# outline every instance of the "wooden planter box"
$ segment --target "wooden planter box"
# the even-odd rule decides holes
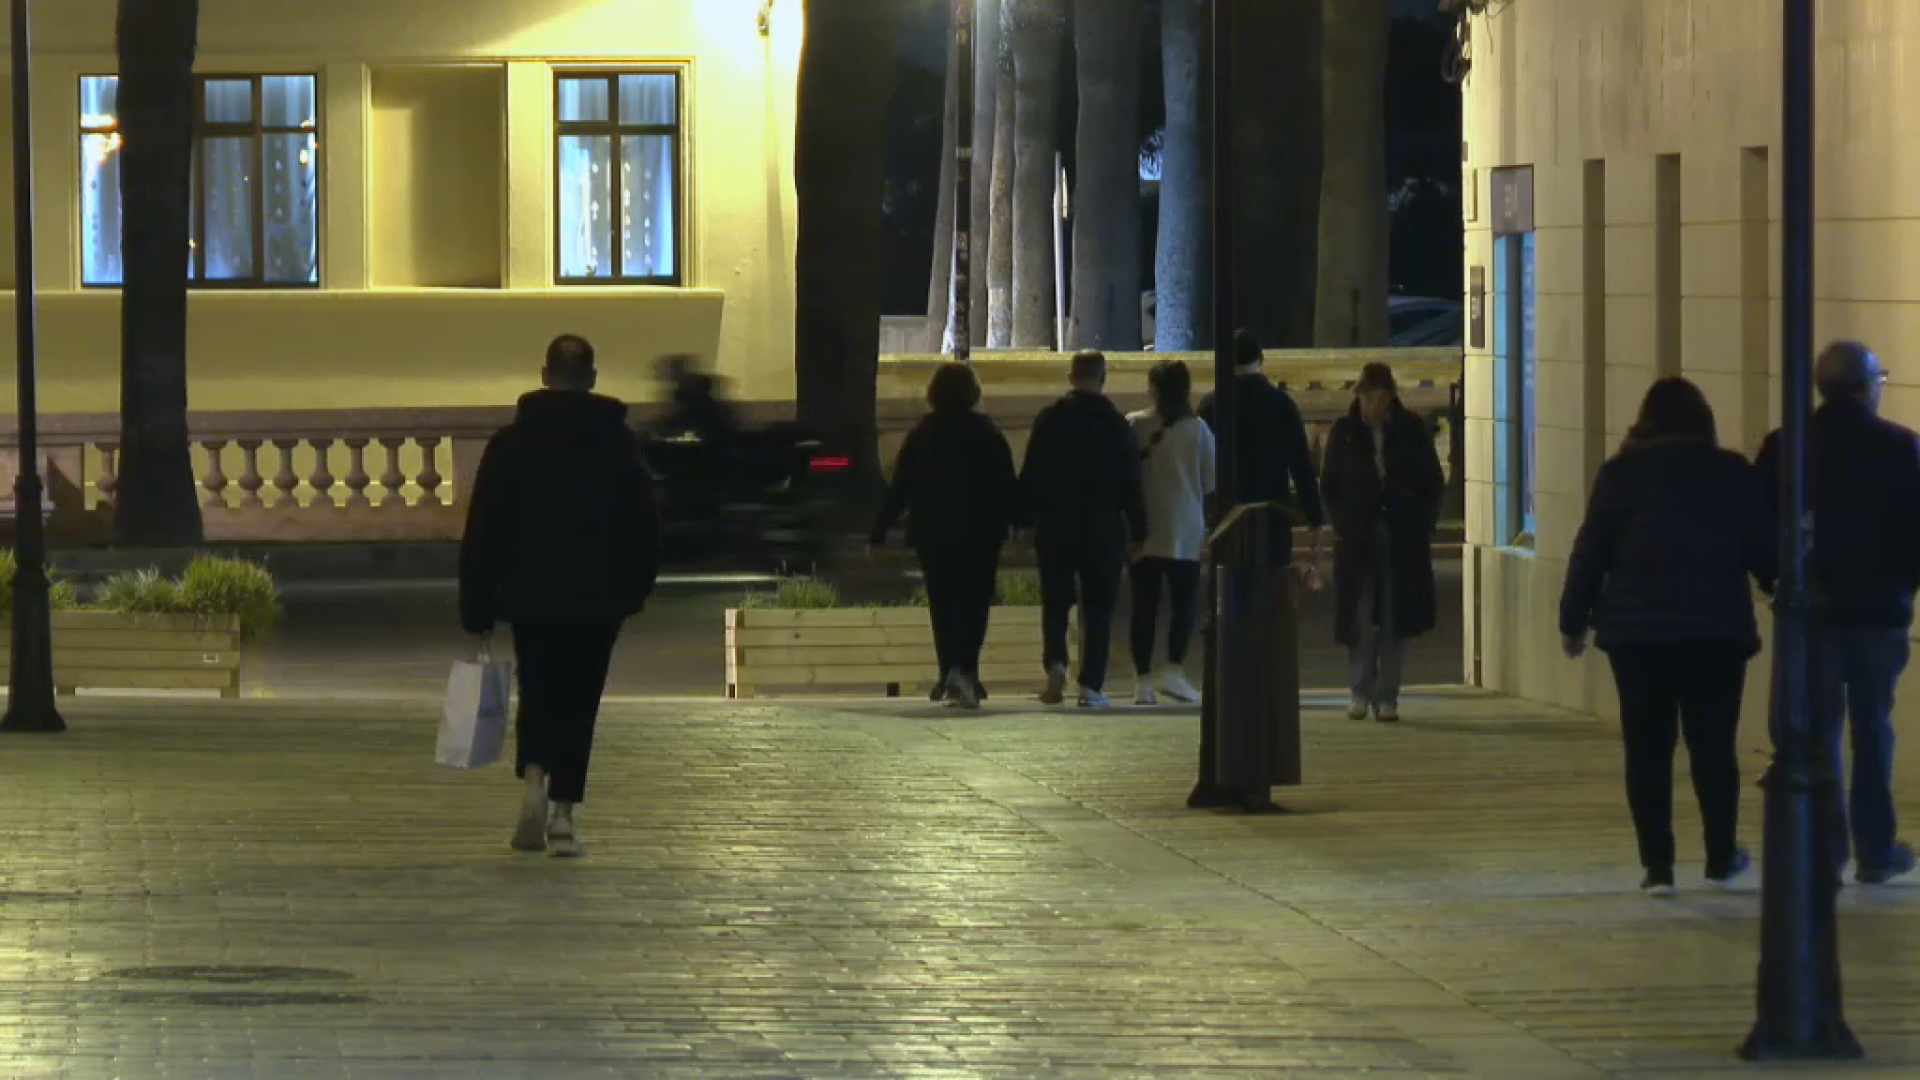
[[[734,609],[726,610],[727,696],[742,699],[777,690],[885,690],[889,695],[930,690],[939,676],[928,612],[923,608],[808,610]],[[995,607],[992,612],[981,664],[981,680],[994,692],[1038,691],[1044,685],[1040,607]]]
[[[80,689],[148,690],[211,689],[230,699],[239,695],[241,655],[239,618],[235,616],[212,620],[178,616],[132,615],[110,612],[75,610],[52,613],[53,673],[56,691],[69,695]],[[11,648],[10,628],[0,647]]]

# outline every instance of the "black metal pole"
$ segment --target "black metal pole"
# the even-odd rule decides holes
[[[11,42],[16,250],[16,302],[19,463],[15,487],[16,565],[11,617],[11,671],[8,708],[0,724],[0,731],[45,733],[66,730],[56,707],[51,667],[50,584],[47,572],[38,440],[35,347],[35,289],[34,285],[29,0],[11,0]]]
[[[953,77],[957,80],[956,205],[952,274],[950,294],[953,355],[957,362],[970,363],[971,345],[971,282],[972,270],[974,121],[977,38],[977,0],[953,0],[955,41]]]
[[[1780,574],[1775,600],[1775,644],[1770,725],[1775,755],[1765,779],[1765,869],[1756,1025],[1739,1053],[1752,1060],[1859,1058],[1863,1051],[1844,1020],[1835,910],[1838,866],[1830,828],[1838,796],[1836,768],[1821,749],[1813,714],[1812,680],[1817,622],[1809,584],[1809,438],[1813,360],[1814,0],[1785,0],[1783,134],[1783,393]]]
[[[1234,340],[1237,332],[1235,304],[1236,272],[1234,233],[1235,214],[1234,151],[1232,101],[1233,79],[1233,0],[1212,0],[1211,68],[1212,202],[1215,381],[1214,434],[1216,442],[1216,498],[1222,520],[1238,502],[1237,460],[1233,451],[1236,429]]]

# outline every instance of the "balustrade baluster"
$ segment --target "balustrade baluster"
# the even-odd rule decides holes
[[[240,439],[235,442],[243,454],[243,470],[238,485],[242,491],[241,507],[256,509],[265,505],[260,495],[264,480],[259,468],[259,452],[264,444],[261,439]]]
[[[95,485],[100,495],[102,504],[109,506],[113,505],[117,482],[116,464],[119,447],[114,443],[103,443],[98,446],[102,461],[101,469]]]
[[[208,456],[207,471],[201,483],[207,494],[203,506],[209,509],[226,509],[225,489],[229,486],[229,482],[223,470],[222,454],[228,443],[224,440],[203,440],[202,445]]]
[[[335,483],[335,478],[330,471],[328,461],[328,454],[334,440],[327,438],[315,438],[308,440],[316,455],[316,464],[309,481],[314,493],[311,506],[324,508],[336,506],[331,490]]]
[[[394,437],[381,437],[378,441],[386,452],[386,470],[380,480],[382,487],[386,489],[380,505],[384,507],[404,507],[405,502],[402,490],[406,479],[400,468],[400,452],[407,442],[406,438]]]
[[[301,441],[297,439],[273,439],[272,444],[279,451],[280,467],[272,482],[280,493],[274,504],[275,509],[298,510],[296,491],[299,481],[293,466],[294,453]]]
[[[443,477],[437,472],[437,449],[443,439],[439,437],[419,437],[415,441],[422,451],[422,470],[417,480],[422,492],[419,502],[422,507],[435,507],[443,505],[437,492],[443,481]]]
[[[364,508],[371,504],[365,492],[372,480],[365,468],[365,451],[371,441],[364,438],[351,438],[343,441],[349,452],[349,472],[345,480],[349,493],[346,504],[350,508]]]

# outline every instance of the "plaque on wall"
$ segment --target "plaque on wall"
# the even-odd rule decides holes
[[[1509,235],[1534,232],[1534,190],[1532,165],[1491,170],[1493,231],[1497,235]]]
[[[1470,268],[1469,341],[1469,347],[1478,350],[1486,348],[1486,272],[1484,266],[1475,266]]]

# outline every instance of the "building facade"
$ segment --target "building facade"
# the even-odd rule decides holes
[[[655,357],[692,352],[716,367],[747,397],[791,397],[794,207],[791,178],[794,89],[801,31],[798,0],[327,0],[201,0],[190,320],[192,408],[197,411],[473,407],[506,403],[535,378],[543,345],[558,332],[583,332],[600,345],[606,389],[630,398],[650,398]],[[110,413],[118,406],[119,146],[113,0],[62,0],[34,5],[33,136],[43,409],[51,413]],[[0,170],[0,195],[12,199],[12,169]],[[0,265],[0,286],[14,283],[11,259]],[[0,215],[0,233],[12,240],[12,213]]]
[[[1471,293],[1467,358],[1467,676],[1485,687],[1586,711],[1617,711],[1604,658],[1564,659],[1557,630],[1557,600],[1592,478],[1630,426],[1646,388],[1656,377],[1681,374],[1700,384],[1714,406],[1722,442],[1751,454],[1779,419],[1780,351],[1781,3],[1772,0],[1512,0],[1472,19],[1473,66],[1465,91],[1466,256]],[[1816,337],[1861,339],[1879,350],[1892,369],[1885,410],[1900,423],[1920,424],[1920,390],[1901,359],[1920,350],[1920,159],[1920,5],[1904,0],[1823,0],[1818,6]],[[1765,656],[1753,665],[1747,709],[1750,721],[1765,715]]]

